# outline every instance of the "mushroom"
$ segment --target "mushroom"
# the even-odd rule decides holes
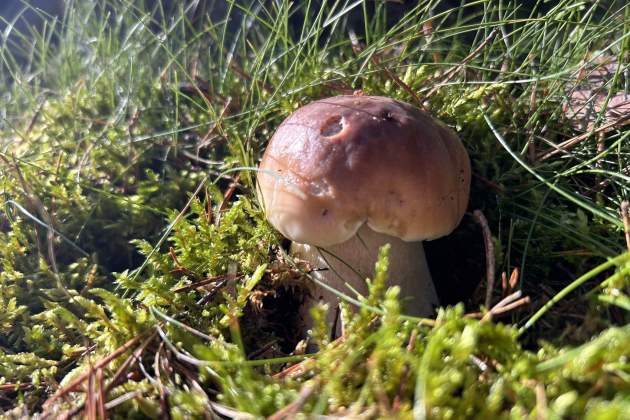
[[[314,271],[314,275],[323,282],[344,294],[367,293],[366,278],[372,274],[379,248],[386,243],[390,244],[389,285],[399,285],[406,315],[429,316],[439,302],[425,258],[422,241],[434,239],[450,233],[459,224],[467,206],[470,183],[470,163],[467,153],[457,135],[449,128],[426,113],[404,102],[377,96],[338,96],[316,101],[300,108],[284,120],[271,139],[260,163],[258,175],[258,194],[270,223],[292,242],[291,253],[310,262],[313,267],[325,269]],[[336,309],[338,296],[325,288],[314,286],[313,300],[323,300]],[[333,322],[336,310],[329,309],[328,321]]]

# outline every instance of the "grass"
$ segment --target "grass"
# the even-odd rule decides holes
[[[582,110],[629,92],[630,8],[621,2],[563,0],[555,4],[481,0],[456,7],[453,2],[422,1],[402,13],[396,3],[352,1],[158,2],[152,7],[125,0],[92,1],[69,1],[62,17],[42,15],[41,28],[19,30],[15,20],[4,22],[0,42],[0,204],[0,409],[7,416],[22,417],[42,412],[50,416],[168,417],[342,415],[401,418],[523,417],[554,418],[623,418],[630,410],[630,370],[627,364],[630,262],[619,207],[630,195],[630,144],[624,115],[610,115],[605,104],[589,118],[571,115],[566,106],[575,91],[589,89]],[[305,355],[296,312],[310,282],[308,268],[285,253],[280,236],[266,223],[254,191],[256,165],[274,128],[294,109],[313,100],[354,91],[394,97],[421,106],[457,130],[471,156],[473,180],[469,211],[481,210],[488,220],[495,252],[485,257],[482,233],[470,214],[450,237],[427,243],[427,255],[445,308],[425,322],[401,315],[396,288],[387,289],[387,248],[383,249],[365,298],[342,291],[347,335],[331,342],[320,307],[312,310],[315,326],[308,340],[321,350]],[[490,307],[484,307],[485,266],[493,260],[497,273],[519,272],[510,286],[496,279]]]

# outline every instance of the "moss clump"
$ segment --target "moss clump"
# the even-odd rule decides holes
[[[560,154],[542,158],[564,141],[581,135],[563,111],[568,91],[584,85],[584,71],[601,70],[589,57],[605,55],[615,64],[607,89],[624,89],[629,27],[627,9],[588,7],[574,0],[539,5],[529,14],[521,6],[487,1],[453,9],[439,2],[434,9],[424,2],[394,23],[387,17],[393,2],[329,3],[315,9],[310,2],[276,1],[260,6],[238,1],[205,21],[198,2],[172,2],[156,11],[129,0],[104,0],[97,2],[70,2],[62,21],[45,26],[43,34],[5,38],[28,60],[19,62],[3,49],[0,80],[5,88],[0,103],[0,414],[19,418],[44,412],[53,417],[84,412],[87,416],[195,418],[213,414],[266,416],[361,415],[370,418],[625,418],[630,408],[629,263],[617,208],[629,195],[627,126],[604,129],[597,145],[588,138]],[[492,231],[497,272],[521,269],[515,288],[531,298],[531,304],[489,318],[478,292],[457,306],[440,309],[434,321],[402,316],[397,288],[387,289],[387,248],[383,249],[359,309],[342,304],[346,335],[332,341],[320,307],[313,308],[314,329],[305,334],[299,309],[308,290],[310,267],[288,256],[281,237],[266,223],[255,195],[255,167],[270,135],[288,113],[313,99],[355,91],[398,98],[422,106],[456,129],[470,152],[474,174],[470,210],[483,209]],[[445,291],[478,282],[485,267],[481,233],[467,216],[459,230],[432,255]],[[496,286],[491,297],[497,303],[509,290]]]

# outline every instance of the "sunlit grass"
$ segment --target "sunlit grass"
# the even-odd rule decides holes
[[[173,417],[216,411],[269,415],[284,408],[306,413],[422,417],[535,415],[540,409],[562,417],[627,409],[630,372],[620,359],[630,340],[627,324],[628,264],[619,205],[630,196],[630,141],[624,120],[604,130],[611,118],[603,111],[592,116],[594,134],[585,136],[566,113],[567,100],[575,90],[598,88],[603,99],[629,92],[630,8],[619,2],[562,0],[552,4],[481,0],[474,2],[421,1],[416,5],[363,1],[258,1],[158,2],[152,7],[128,0],[68,1],[63,16],[51,16],[36,9],[43,26],[19,31],[16,20],[6,21],[0,39],[0,241],[0,328],[0,383],[15,384],[1,410],[22,404],[34,411],[80,373],[133,338],[140,362],[127,353],[103,369],[107,390],[88,389],[95,402],[74,391],[67,402],[55,401],[47,410],[98,409],[109,400],[108,410],[154,416],[168,410]],[[501,319],[509,326],[462,317],[463,308],[450,309],[422,326],[400,313],[394,289],[384,294],[375,287],[368,301],[339,291],[346,304],[363,308],[356,316],[348,315],[347,337],[329,344],[320,309],[314,310],[316,355],[290,354],[298,341],[289,327],[292,314],[266,294],[278,287],[300,296],[310,276],[279,248],[280,239],[265,222],[254,190],[257,162],[275,128],[291,111],[315,99],[361,90],[365,94],[390,96],[423,107],[458,131],[471,157],[474,177],[469,211],[481,209],[488,219],[495,244],[497,273],[519,269],[518,289],[532,301]],[[201,289],[176,294],[173,290],[206,279],[238,272],[241,277],[226,292]],[[585,365],[606,367],[583,374],[566,356],[577,343],[588,348]],[[291,379],[273,377],[285,364],[300,361],[310,367]],[[486,260],[470,261],[472,255],[449,255],[442,265],[482,267]],[[477,228],[469,217],[451,239],[456,241]],[[110,382],[126,359],[131,379]],[[465,302],[468,313],[480,310],[477,294]],[[262,317],[254,308],[260,303],[277,305]],[[559,145],[582,134],[584,139],[569,148]],[[376,272],[377,283],[384,280],[384,256]],[[504,297],[497,278],[493,303]],[[609,63],[616,64],[597,80],[597,73]],[[482,280],[470,274],[465,280],[472,284]],[[481,235],[471,249],[483,248]],[[591,346],[583,343],[601,333]]]

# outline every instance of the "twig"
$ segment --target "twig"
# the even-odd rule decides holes
[[[379,411],[381,417],[386,418],[391,417],[391,406],[388,398],[384,389],[381,381],[376,377],[371,383],[371,387],[373,392],[375,396],[375,401]],[[366,363],[366,367],[369,373],[368,375],[372,375],[379,370],[377,364],[377,359],[378,355],[374,353],[368,358]]]
[[[473,216],[482,229],[486,254],[486,274],[487,286],[485,300],[485,306],[490,307],[495,278],[495,264],[494,245],[492,239],[492,235],[488,225],[487,219],[481,210],[474,210]]]
[[[307,358],[302,361],[291,366],[273,375],[273,379],[280,379],[289,378],[294,379],[301,376],[305,373],[309,371],[315,364],[315,359]],[[341,344],[346,341],[346,336],[341,336],[331,343],[333,348]]]
[[[218,402],[209,401],[211,408],[219,414],[227,418],[238,420],[253,420],[257,418],[250,414],[244,412],[238,411],[230,407],[217,403]]]
[[[206,222],[209,226],[210,225],[212,221],[212,200],[208,189],[206,185],[205,191],[206,205]]]
[[[168,398],[168,393],[163,384],[161,379],[160,366],[160,357],[164,347],[164,342],[161,342],[159,348],[155,354],[153,367],[156,381],[159,390],[159,394],[160,402],[159,400],[160,410],[160,418],[166,420],[171,420],[169,399]]]
[[[90,364],[88,373],[89,373],[87,380],[87,388],[85,398],[87,402],[85,409],[85,415],[88,420],[96,420],[96,407],[94,395],[94,383],[93,366]]]
[[[8,167],[13,169],[22,188],[23,192],[31,207],[36,210],[46,227],[46,231],[47,247],[49,262],[59,281],[59,276],[57,268],[54,250],[54,235],[55,231],[52,218],[41,200],[31,189],[23,175],[17,160],[13,155],[12,160],[12,164],[8,159],[1,155],[0,157]],[[62,287],[62,289],[68,297],[69,295],[66,289]]]
[[[262,355],[269,350],[273,348],[273,346],[277,344],[278,343],[278,339],[274,339],[252,352],[248,354],[247,355],[247,360],[251,360],[256,358]]]
[[[444,75],[445,79],[441,82],[435,85],[424,97],[425,101],[433,95],[445,84],[446,84],[452,80],[460,69],[464,66],[479,54],[488,43],[492,41],[497,32],[495,27],[490,33],[480,44],[480,45],[462,60],[458,65],[453,67],[447,71]]]
[[[217,287],[219,287],[219,282],[221,282],[227,278],[229,280],[232,276],[234,279],[244,276],[240,273],[234,276],[230,274],[224,274],[207,278],[179,288],[170,290],[175,293],[180,293],[196,289],[207,285],[211,283],[217,282],[217,285],[213,289],[213,290]]]
[[[204,305],[212,299],[220,289],[222,289],[230,280],[234,280],[242,278],[243,274],[236,276],[238,275],[227,274],[225,278],[221,280],[204,296],[195,303],[198,305]]]
[[[200,276],[199,275],[191,270],[188,269],[181,264],[178,259],[174,248],[170,246],[169,250],[169,254],[174,263],[176,267],[176,268],[170,271],[174,274],[178,273],[182,273],[189,276],[193,278],[197,278]]]
[[[223,199],[217,211],[217,215],[215,219],[216,221],[216,225],[219,226],[221,221],[221,216],[227,207],[230,199],[237,187],[240,179],[240,175],[237,175],[232,183],[230,183],[229,187],[225,194]]]
[[[535,387],[536,403],[536,414],[537,412],[536,420],[546,420],[548,417],[548,408],[547,399],[544,386],[542,383],[538,382]]]
[[[621,204],[621,213],[623,221],[625,235],[626,245],[629,253],[630,251],[630,219],[629,208],[630,206],[628,201],[624,200]]]
[[[502,315],[520,306],[530,303],[530,298],[527,296],[521,298],[522,292],[519,290],[509,295],[500,301],[487,312],[483,314],[479,312],[469,313],[464,316],[470,318],[481,318],[482,321],[488,321],[498,315]]]
[[[426,47],[428,48],[432,42],[434,33],[433,22],[432,20],[426,20],[422,25],[422,33],[426,40]],[[439,51],[435,50],[432,52],[432,56],[435,63],[438,63],[442,61]]]
[[[513,310],[514,309],[524,305],[528,304],[532,301],[528,295],[522,298],[498,308],[494,308],[488,313],[491,314],[491,317],[495,317],[499,315],[502,315]]]
[[[383,65],[382,69],[387,75],[390,79],[409,94],[414,100],[417,106],[424,109],[423,102],[414,90],[395,74],[387,67]],[[357,55],[362,52],[364,48],[359,41],[353,29],[349,29],[349,36],[351,44],[353,50]],[[380,57],[375,51],[371,58],[372,62],[377,66],[381,66],[381,62]]]
[[[152,335],[135,350],[129,358],[123,362],[105,388],[105,396],[116,386],[122,382],[123,375],[125,374],[132,363],[138,360],[146,348],[153,340],[157,334],[156,330]],[[67,420],[75,416],[82,410],[85,405],[85,399],[83,402],[59,417],[59,420]],[[109,405],[117,406],[128,399],[133,398],[131,397],[120,401],[120,397],[105,404],[106,411],[114,407]]]
[[[11,383],[7,383],[5,384],[0,384],[0,391],[12,391],[23,390],[29,388],[33,386],[31,383],[25,383],[17,384]]]
[[[317,364],[313,358],[308,358],[281,371],[273,375],[273,379],[281,379],[288,378],[293,379],[297,378],[301,376]]]
[[[211,136],[214,132],[220,126],[231,104],[232,100],[231,98],[227,98],[223,107],[217,119],[212,123],[203,137],[197,142],[196,149],[196,153],[199,158],[199,151],[203,148],[209,145],[212,141]]]
[[[530,128],[530,132],[527,144],[528,153],[528,157],[531,163],[536,161],[536,151],[535,136],[533,127]],[[536,80],[532,87],[532,91],[530,97],[530,112],[532,115],[535,113],[538,82]]]
[[[112,400],[108,401],[105,405],[106,410],[110,410],[121,404],[142,394],[142,392],[140,391],[132,391],[127,393],[126,393]]]
[[[630,120],[630,114],[624,115],[617,119],[601,126],[595,130],[587,132],[572,138],[556,145],[554,145],[554,149],[550,151],[539,154],[539,160],[545,160],[559,153],[568,151],[593,135],[598,134],[601,132],[605,132],[619,125],[624,125],[626,121]]]
[[[518,267],[515,267],[512,272],[510,276],[509,280],[508,280],[506,272],[502,272],[501,276],[502,288],[502,296],[504,297],[511,293],[515,289],[519,276],[519,271]]]
[[[306,383],[302,388],[295,401],[284,407],[268,417],[268,420],[274,420],[293,419],[303,406],[309,397],[319,388],[321,381],[319,377],[315,377],[310,383]]]
[[[105,388],[103,374],[103,369],[98,369],[96,372],[96,379],[98,392],[97,397],[97,407],[99,416],[101,420],[107,420],[107,414],[105,406],[106,393]]]
[[[322,86],[331,90],[340,92],[344,95],[352,95],[354,90],[353,91],[352,87],[340,81],[324,81],[326,82],[321,82],[321,86]]]
[[[500,301],[492,308],[490,309],[502,307],[509,304],[522,296],[522,291],[519,290],[507,296]]]
[[[92,369],[96,368],[97,369],[102,368],[109,364],[113,360],[123,354],[134,346],[145,335],[140,335],[128,341],[109,355],[97,362],[93,367],[93,368],[82,374],[74,380],[68,385],[60,389],[43,404],[44,412],[46,412],[56,400],[74,391],[87,379],[92,376]]]
[[[426,108],[423,103],[423,102],[414,90],[395,74],[387,67],[383,67],[383,69],[389,78],[393,80],[396,84],[408,93],[414,100],[417,106],[421,108],[426,110]],[[380,60],[378,56],[375,55],[371,58],[376,65],[380,65]]]
[[[394,398],[392,405],[392,411],[395,413],[400,410],[401,401],[403,400],[406,391],[408,379],[410,368],[408,364],[404,364],[403,368],[397,394]],[[418,329],[413,329],[410,335],[406,349],[407,353],[411,354],[414,350],[417,337],[418,333]]]

